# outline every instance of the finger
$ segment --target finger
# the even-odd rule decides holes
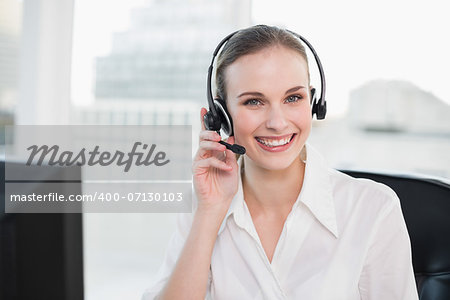
[[[234,136],[231,136],[227,138],[226,141],[226,142],[230,144],[234,144],[235,143],[235,139]]]
[[[204,114],[205,116],[207,112],[206,108],[202,107],[200,112],[201,120],[200,119],[201,123],[202,130],[206,130],[206,128],[204,122]]]
[[[227,149],[225,152],[225,161],[227,165],[233,166],[237,165],[237,155],[233,152],[232,151]]]
[[[222,161],[215,157],[209,157],[209,158],[201,160],[195,162],[193,166],[194,172],[195,170],[206,169],[212,167],[216,168],[221,170],[228,171],[232,169],[232,167],[228,165],[223,161]]]
[[[216,131],[204,130],[200,132],[199,137],[199,142],[201,142],[203,140],[208,140],[217,142],[221,140],[221,137]]]
[[[194,160],[203,159],[214,155],[215,156],[220,156],[216,154],[221,153],[222,157],[223,156],[223,152],[227,149],[226,148],[225,146],[216,142],[210,141],[202,141],[197,152],[197,154]]]
[[[226,157],[225,161],[228,165],[232,166],[236,164],[237,164],[237,159],[235,153],[228,149],[226,149],[225,153]],[[234,136],[230,136],[227,140],[227,143],[233,144],[235,143],[235,139]]]
[[[223,151],[221,152],[225,151],[226,147],[226,146],[214,141],[210,141],[204,140],[200,142],[200,144],[199,149],[212,150]]]

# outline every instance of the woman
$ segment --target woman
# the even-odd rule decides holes
[[[206,130],[203,122],[199,146],[193,165],[193,177],[196,200],[196,208],[192,214],[180,215],[177,231],[172,238],[156,283],[146,291],[145,299],[200,299],[365,299],[418,299],[411,261],[410,241],[401,211],[399,199],[391,189],[381,184],[368,180],[352,178],[328,167],[318,152],[306,142],[311,130],[311,91],[307,58],[303,46],[293,34],[280,28],[259,25],[245,29],[234,35],[225,45],[218,59],[216,75],[217,95],[224,100],[233,124],[233,135],[226,141],[244,146],[247,152],[239,158],[219,142],[221,138],[217,132]],[[201,120],[207,112],[203,107],[201,113]]]

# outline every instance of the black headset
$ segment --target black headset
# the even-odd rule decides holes
[[[213,54],[211,63],[208,69],[207,82],[207,95],[209,110],[204,117],[204,123],[207,130],[214,130],[220,134],[221,128],[227,136],[233,135],[233,125],[232,120],[227,110],[225,101],[219,97],[214,98],[212,94],[212,84],[211,82],[214,62],[216,57],[222,46],[241,30],[238,30],[225,37],[217,46]],[[326,105],[325,96],[326,84],[323,69],[319,58],[316,52],[310,43],[302,36],[290,30],[286,30],[305,43],[313,54],[318,67],[321,80],[321,88],[320,97],[317,101],[316,89],[312,87],[311,92],[312,116],[316,115],[317,120],[324,120],[326,113]],[[245,154],[245,148],[237,144],[231,145],[223,141],[219,142],[235,153],[240,154]]]

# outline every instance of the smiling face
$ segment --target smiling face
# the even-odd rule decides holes
[[[291,166],[295,159],[300,159],[299,154],[305,143],[311,129],[312,117],[311,113],[308,68],[305,59],[295,51],[282,46],[270,46],[255,53],[242,56],[235,61],[225,69],[227,101],[227,108],[233,120],[235,142],[245,147],[248,158],[255,164],[262,168],[270,170],[281,170]]]

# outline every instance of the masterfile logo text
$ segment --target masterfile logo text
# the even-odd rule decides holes
[[[166,154],[163,150],[155,153],[156,144],[149,145],[141,142],[135,142],[131,151],[126,154],[121,151],[115,151],[114,154],[108,151],[99,152],[100,145],[98,145],[91,151],[86,150],[86,148],[82,148],[77,154],[71,151],[67,151],[59,152],[60,147],[56,145],[51,146],[45,145],[40,146],[34,144],[26,149],[32,151],[26,163],[28,165],[32,165],[36,156],[36,164],[41,165],[46,157],[49,156],[48,165],[70,166],[74,165],[81,166],[87,165],[92,166],[98,164],[102,166],[107,166],[113,164],[115,161],[118,166],[124,166],[124,172],[128,172],[134,161],[137,166],[143,165],[148,166],[153,164],[156,166],[162,166],[170,162],[170,160],[166,158]],[[142,150],[148,150],[145,152],[140,152],[136,149],[142,145]],[[37,159],[37,157],[40,152],[40,156]]]

